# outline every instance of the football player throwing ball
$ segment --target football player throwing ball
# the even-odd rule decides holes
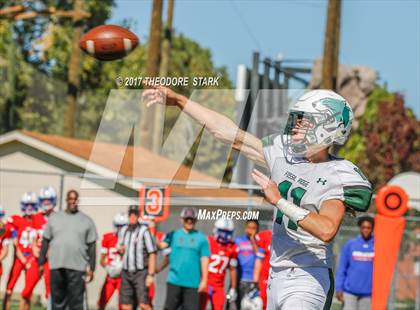
[[[334,291],[332,269],[333,263],[332,242],[347,211],[366,211],[369,207],[372,193],[370,184],[359,168],[347,160],[333,156],[330,152],[331,145],[344,145],[349,136],[353,117],[352,109],[344,98],[330,90],[312,90],[300,97],[290,110],[287,123],[283,131],[260,139],[242,130],[228,117],[204,107],[169,89],[152,87],[144,92],[143,97],[147,105],[164,104],[176,106],[206,128],[216,138],[226,143],[260,165],[268,168],[270,176],[265,175],[257,170],[253,170],[252,177],[263,189],[266,200],[277,209],[277,214],[274,222],[270,263],[271,267],[267,291],[268,309],[326,309],[330,307]]]

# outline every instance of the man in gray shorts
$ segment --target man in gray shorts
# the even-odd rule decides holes
[[[50,218],[44,230],[40,256],[38,260],[40,272],[43,272],[47,254],[50,267],[51,305],[53,310],[69,309],[76,310],[87,309],[85,294],[85,283],[92,281],[95,268],[96,258],[96,247],[97,233],[95,225],[90,217],[78,210],[78,193],[74,190],[70,190],[67,194],[67,206],[66,210],[55,213]]]
[[[139,206],[131,205],[128,210],[129,220],[129,225],[122,228],[119,233],[118,243],[119,251],[122,256],[123,264],[123,269],[121,274],[120,303],[123,310],[131,310],[136,304],[141,309],[152,309],[151,302],[148,297],[148,289],[153,284],[156,265],[156,256],[157,248],[154,240],[147,226],[139,223]]]

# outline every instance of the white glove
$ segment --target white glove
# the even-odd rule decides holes
[[[237,293],[235,288],[230,288],[229,292],[228,293],[229,298],[230,302],[232,302],[236,301],[237,297]]]

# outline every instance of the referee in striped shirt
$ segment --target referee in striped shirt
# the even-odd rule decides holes
[[[156,256],[157,248],[154,240],[147,226],[139,223],[139,211],[138,206],[132,205],[128,209],[129,221],[129,225],[124,227],[120,230],[118,240],[119,252],[122,256],[123,262],[123,269],[121,275],[120,298],[120,302],[122,310],[129,310],[133,309],[133,305],[137,305],[141,309],[152,309],[151,302],[148,297],[148,289],[154,282],[154,276],[156,264]]]

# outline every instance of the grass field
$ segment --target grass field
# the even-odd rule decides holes
[[[40,305],[31,305],[31,310],[46,310],[46,308]],[[17,302],[13,302],[11,305],[11,310],[18,310],[19,308],[19,303]],[[2,309],[3,305],[2,300],[0,303]]]

